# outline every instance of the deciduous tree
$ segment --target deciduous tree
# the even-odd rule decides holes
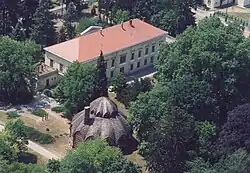
[[[206,105],[208,100],[211,104],[209,109],[207,106],[207,114],[196,114],[195,117],[199,117],[201,115],[207,115],[202,120],[211,120],[211,117],[215,123],[220,125],[225,123],[227,111],[231,110],[234,107],[249,100],[250,93],[248,92],[249,78],[250,63],[248,63],[250,58],[249,53],[249,49],[250,41],[243,37],[240,29],[236,26],[232,25],[226,26],[220,22],[220,19],[213,17],[204,20],[199,23],[197,27],[188,29],[184,34],[177,38],[175,43],[168,45],[164,45],[160,53],[160,59],[157,67],[159,71],[159,78],[160,82],[165,84],[182,76],[188,75],[191,77],[201,81],[209,87],[201,93],[206,99],[199,103],[200,108]],[[193,91],[193,97],[200,99],[200,92]]]
[[[40,57],[40,47],[31,42],[25,41],[27,42],[21,42],[15,41],[7,37],[1,37],[0,40],[0,97],[0,101],[6,103],[15,103],[13,104],[22,103],[26,103],[32,99],[35,91],[35,87],[36,81],[35,79],[36,75],[36,70],[35,66],[36,58]]]
[[[94,66],[87,64],[83,64],[78,62],[74,62],[67,70],[67,71],[64,77],[60,82],[55,91],[55,96],[58,101],[65,106],[65,108],[69,110],[71,113],[75,113],[81,110],[90,103],[93,99],[95,94],[94,92],[96,80],[96,76],[97,70]],[[68,117],[69,119],[72,117]]]
[[[134,173],[138,173],[140,172],[137,166],[132,163],[124,158],[120,152],[118,148],[111,147],[105,142],[99,139],[95,139],[97,140],[90,140],[85,142],[78,146],[76,150],[70,153],[62,160],[61,164],[60,173],[89,173],[91,172],[96,173],[100,171],[101,172],[109,172]]]

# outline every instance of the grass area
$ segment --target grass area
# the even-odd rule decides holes
[[[0,111],[0,121],[5,122],[8,120],[8,117],[6,112]]]

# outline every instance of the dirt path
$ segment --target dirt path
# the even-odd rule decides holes
[[[53,153],[49,151],[43,147],[39,145],[32,141],[28,140],[29,145],[28,143],[27,147],[43,156],[48,159],[58,159],[62,158],[62,156],[54,152]],[[4,129],[4,123],[2,122],[0,122],[0,131],[3,131]]]

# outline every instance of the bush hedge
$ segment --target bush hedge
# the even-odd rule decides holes
[[[43,92],[43,94],[49,97],[52,97],[52,92],[48,89],[44,89]]]
[[[44,110],[40,108],[36,108],[38,109],[34,109],[32,112],[32,114],[40,117],[45,117],[43,116],[47,115],[47,112]]]
[[[8,118],[16,118],[21,116],[16,112],[18,111],[9,111],[7,112]]]
[[[58,106],[51,108],[51,110],[57,113],[60,113],[65,111],[65,108],[62,106]]]
[[[32,127],[26,126],[26,130],[28,139],[32,140],[33,141],[37,142],[41,144],[50,144],[54,142],[54,138],[51,135],[43,133],[39,131]]]

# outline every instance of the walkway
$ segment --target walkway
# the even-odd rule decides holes
[[[27,147],[32,150],[38,153],[48,159],[58,159],[62,157],[60,156],[55,154],[49,151],[40,145],[36,144],[36,143],[29,140],[28,139],[28,143]],[[4,123],[2,122],[0,122],[0,131],[3,131],[4,129]]]

